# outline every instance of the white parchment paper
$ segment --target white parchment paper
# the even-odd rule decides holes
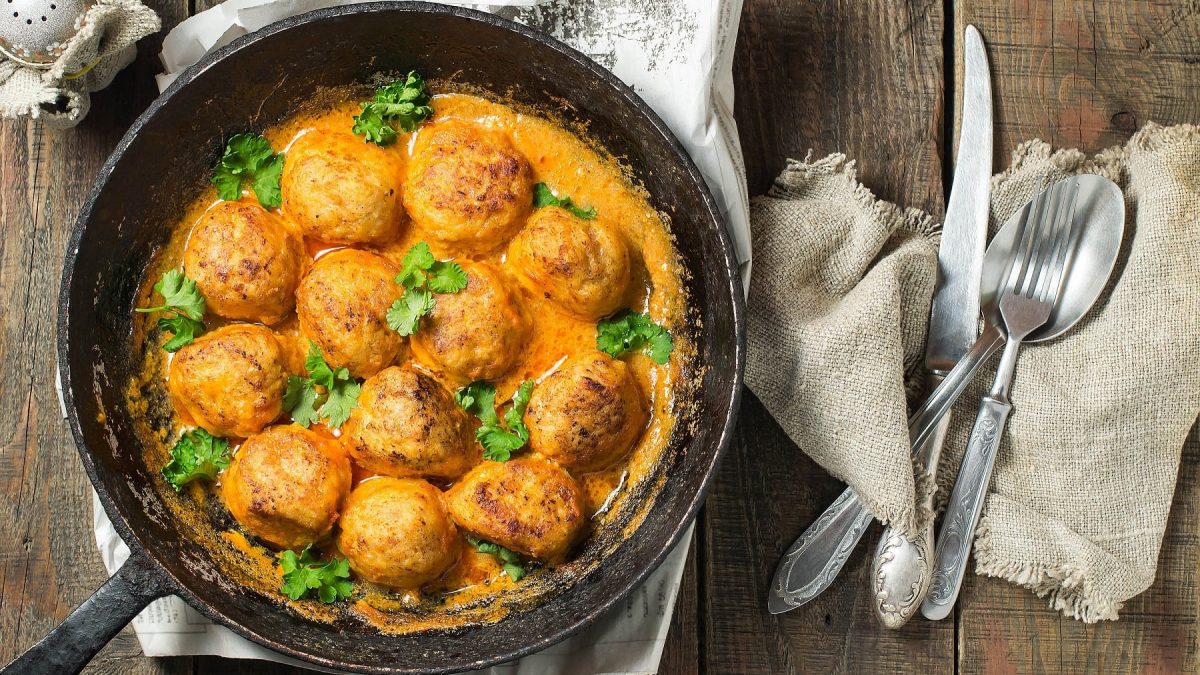
[[[747,289],[751,257],[745,172],[733,114],[732,59],[742,0],[678,0],[656,3],[634,0],[553,1],[511,0],[505,5],[471,5],[545,31],[584,52],[625,81],[666,121],[700,168],[726,218]],[[587,630],[546,650],[484,672],[505,675],[612,673],[653,673],[657,671],[686,560],[691,528],[681,542],[639,589]],[[288,16],[347,2],[334,0],[231,0],[183,21],[165,37],[160,57],[165,71],[157,77],[162,92],[178,74],[208,53],[241,36]],[[155,601],[132,622],[146,656],[207,655],[262,659],[304,665],[246,640],[206,619],[176,596]],[[130,555],[95,498],[94,532],[105,566],[112,574]]]

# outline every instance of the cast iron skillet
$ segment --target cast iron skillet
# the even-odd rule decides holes
[[[661,561],[695,515],[730,436],[740,393],[744,353],[742,290],[724,223],[697,169],[663,123],[628,87],[583,55],[549,37],[485,13],[433,4],[389,2],[324,9],[290,19],[237,40],[186,71],[132,126],[102,170],[77,221],[65,262],[59,316],[58,355],[63,394],[80,457],[110,519],[133,553],[127,563],[55,631],[12,664],[5,672],[75,672],[152,599],[177,594],[209,618],[275,651],[327,668],[368,673],[440,673],[488,666],[540,650],[580,630],[641,582]],[[586,577],[546,603],[490,625],[408,636],[385,636],[367,625],[348,622],[325,624],[305,620],[272,599],[225,580],[210,555],[165,508],[145,467],[122,392],[134,366],[131,317],[139,281],[156,247],[162,245],[186,204],[197,195],[229,134],[260,129],[285,117],[319,88],[367,81],[371,74],[412,68],[431,78],[454,78],[587,123],[591,135],[632,169],[658,209],[668,214],[686,270],[686,285],[695,314],[689,328],[701,366],[695,404],[683,417],[661,463],[667,479],[642,526]]]

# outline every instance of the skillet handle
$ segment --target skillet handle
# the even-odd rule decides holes
[[[123,566],[90,597],[44,638],[1,670],[0,675],[61,675],[80,672],[94,656],[125,626],[152,601],[171,593],[172,589],[164,574],[152,564],[144,553],[133,553]]]

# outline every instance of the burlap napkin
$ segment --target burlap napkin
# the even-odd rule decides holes
[[[1009,580],[1050,598],[1051,606],[1086,622],[1115,618],[1122,603],[1151,585],[1173,493],[1181,449],[1200,411],[1200,129],[1190,126],[1163,128],[1151,123],[1122,147],[1089,158],[1074,149],[1055,153],[1039,140],[1021,145],[1010,169],[992,179],[992,233],[1043,185],[1073,173],[1104,174],[1124,188],[1127,204],[1126,239],[1109,287],[1086,319],[1061,338],[1023,348],[1013,381],[1013,404],[976,541],[977,572]],[[834,155],[816,163],[791,163],[769,195],[753,202],[751,219],[757,263],[750,293],[748,384],[800,448],[833,474],[851,484],[877,517],[910,532],[930,516],[918,508],[922,492],[908,450],[904,388],[921,355],[935,268],[935,250],[927,217],[877,201],[855,180],[853,165]],[[994,375],[994,362],[984,369],[956,408],[938,477],[944,494],[953,480],[980,397]]]
[[[90,93],[106,87],[119,71],[131,63],[136,55],[135,41],[161,29],[161,21],[154,12],[137,0],[96,0],[82,17],[79,32],[67,42],[60,56],[45,70],[31,68],[0,57],[0,117],[11,118],[30,116],[56,128],[72,127],[80,122],[90,109]]]

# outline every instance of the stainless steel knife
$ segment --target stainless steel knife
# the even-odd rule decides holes
[[[938,258],[940,283],[933,297],[925,363],[934,386],[965,356],[977,337],[980,318],[979,293],[988,222],[992,155],[992,102],[989,70],[985,46],[976,27],[968,25],[965,32],[962,120],[951,193],[942,232]],[[929,588],[935,547],[932,521],[923,532],[911,539],[891,527],[885,529],[872,563],[871,580],[876,616],[884,627],[899,628],[914,615]],[[915,450],[915,458],[933,480],[949,420],[948,412],[925,442]]]
[[[987,231],[992,144],[991,90],[986,55],[979,32],[971,25],[966,30],[963,116],[953,184],[939,250],[939,286],[934,295],[925,364],[934,378],[940,378],[964,355],[975,340],[979,323],[979,283]],[[846,490],[786,552],[776,571],[768,598],[768,610],[777,614],[802,605],[828,588],[865,532],[873,517],[851,488]],[[930,555],[933,549],[932,531],[927,532],[928,541],[915,543],[889,529],[880,545],[883,564],[875,560],[872,577],[877,603],[876,612],[885,625],[898,628],[919,606],[928,584]],[[937,430],[922,447],[914,449],[917,460],[931,472],[935,471],[947,420]],[[901,558],[917,562],[901,567],[888,564]],[[896,583],[911,582],[903,591]]]

